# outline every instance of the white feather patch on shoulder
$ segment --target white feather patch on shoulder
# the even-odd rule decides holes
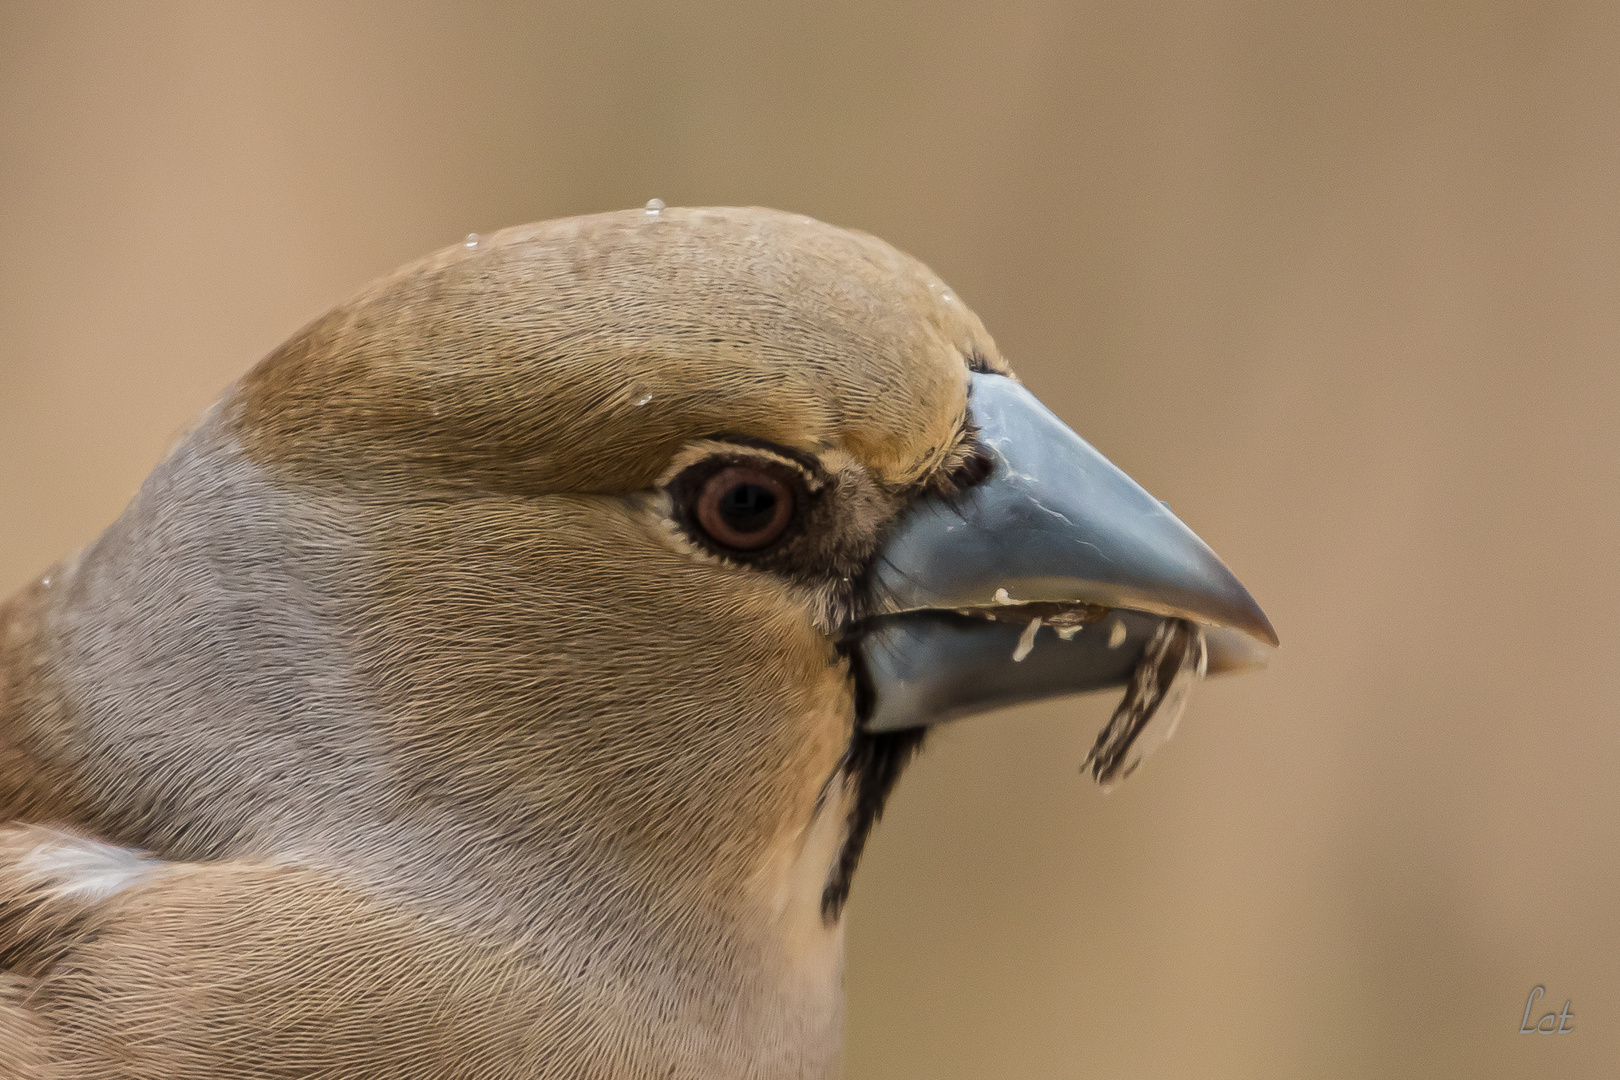
[[[90,905],[112,896],[158,871],[165,863],[133,849],[109,844],[59,830],[33,826],[27,833],[32,845],[9,869],[9,875],[19,885],[43,899]]]

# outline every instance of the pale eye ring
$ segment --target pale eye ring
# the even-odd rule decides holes
[[[779,539],[794,516],[794,495],[787,484],[763,469],[741,464],[726,467],[707,479],[698,494],[695,514],[698,526],[715,542],[729,548],[746,551],[757,550]]]

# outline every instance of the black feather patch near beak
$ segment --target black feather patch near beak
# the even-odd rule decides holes
[[[888,798],[905,767],[921,748],[926,735],[925,727],[877,734],[857,728],[835,774],[834,782],[846,782],[854,785],[845,839],[832,872],[824,888],[821,900],[822,917],[830,924],[839,918],[847,901],[854,873],[871,831],[879,819]]]

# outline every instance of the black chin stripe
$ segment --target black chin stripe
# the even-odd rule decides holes
[[[857,728],[835,774],[835,782],[854,783],[855,793],[849,813],[847,834],[836,863],[824,889],[820,904],[823,917],[829,924],[838,920],[847,900],[853,875],[871,830],[881,816],[885,803],[905,767],[921,748],[926,734],[925,727],[890,732],[868,733]]]

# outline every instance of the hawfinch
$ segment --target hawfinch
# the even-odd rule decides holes
[[[823,1078],[838,1069],[844,901],[866,836],[929,724],[1024,701],[1112,686],[1126,694],[1086,766],[1104,784],[1125,776],[1173,723],[1175,706],[1198,674],[1253,666],[1277,639],[1256,602],[1192,531],[1061,422],[1018,382],[976,316],[925,266],[873,237],[776,211],[648,207],[476,236],[403,269],[306,327],[231,387],[168,455],[108,531],[0,606],[0,1034],[0,1076],[23,1079]]]

